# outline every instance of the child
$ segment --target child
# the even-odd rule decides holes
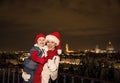
[[[34,74],[38,66],[38,64],[42,64],[42,66],[45,62],[45,56],[47,55],[46,52],[47,48],[45,46],[45,35],[41,33],[37,35],[36,34],[35,40],[35,44],[34,45],[30,50],[30,56],[24,63],[24,69],[22,75],[22,77],[24,80],[25,81],[28,83],[33,83]]]

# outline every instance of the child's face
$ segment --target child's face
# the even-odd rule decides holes
[[[52,41],[47,41],[47,44],[46,42],[48,49],[49,50],[54,50],[56,46],[56,43]]]
[[[45,38],[44,37],[40,37],[39,39],[38,37],[37,44],[42,47],[45,45]]]

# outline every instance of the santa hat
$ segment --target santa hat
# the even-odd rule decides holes
[[[60,44],[60,36],[59,32],[54,32],[46,36],[46,41],[50,40],[51,41],[55,42],[57,46],[58,55],[59,54],[63,53],[62,52]]]
[[[37,34],[35,38],[35,42],[37,42],[38,38],[42,37],[45,38],[46,37],[45,34],[41,33],[39,34]]]

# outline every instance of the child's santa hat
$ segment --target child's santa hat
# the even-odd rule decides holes
[[[37,34],[35,38],[35,42],[37,42],[37,40],[41,37],[45,38],[47,36],[45,34],[41,33],[39,34]]]
[[[57,51],[59,55],[62,53],[61,47],[60,44],[60,36],[59,32],[54,32],[46,36],[46,41],[50,40],[51,41],[55,42],[57,46]]]

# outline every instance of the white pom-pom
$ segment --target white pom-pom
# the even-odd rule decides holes
[[[58,51],[57,49],[58,55],[62,54],[62,50],[59,49]]]

